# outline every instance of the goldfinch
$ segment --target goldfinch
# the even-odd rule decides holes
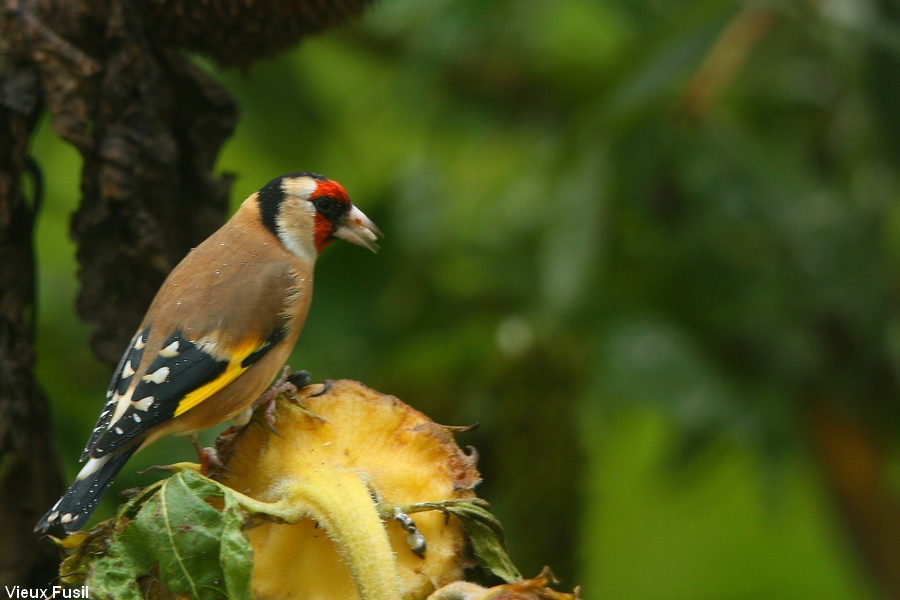
[[[278,374],[293,348],[306,318],[312,294],[314,264],[321,250],[337,237],[377,252],[381,232],[349,199],[342,185],[314,173],[298,172],[276,178],[245,200],[230,220],[183,259],[165,280],[113,374],[103,409],[80,458],[87,461],[64,496],[42,518],[34,529],[41,532],[58,523],[68,532],[77,530],[88,520],[107,488],[132,454],[168,434],[191,434],[244,414]]]

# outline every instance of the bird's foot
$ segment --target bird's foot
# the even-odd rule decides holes
[[[301,382],[310,380],[308,372],[302,371],[298,371],[292,374],[290,367],[285,365],[280,376],[253,404],[253,409],[263,405],[265,406],[263,414],[265,422],[271,431],[279,437],[283,437],[278,431],[275,426],[276,419],[274,413],[278,396],[283,394],[291,398],[294,397],[298,389],[297,385],[292,381],[292,378]]]
[[[297,407],[301,409],[306,415],[323,423],[329,422],[326,418],[314,412],[304,405],[304,403],[294,395],[291,398]],[[307,397],[317,397],[326,393],[331,389],[333,382],[332,380],[325,380],[322,384],[322,389],[315,392],[309,393]]]
[[[212,447],[204,447],[200,444],[196,432],[188,437],[195,447],[200,465],[200,473],[207,477],[213,470],[222,470],[227,472],[231,472],[225,464],[220,460],[216,448]]]
[[[253,408],[265,405],[263,413],[264,419],[270,430],[279,437],[283,437],[275,427],[276,420],[275,413],[277,399],[280,395],[284,395],[297,403],[296,393],[301,389],[309,385],[311,377],[308,371],[300,370],[292,372],[290,367],[286,365],[279,377],[268,390],[261,395],[253,404]]]
[[[271,432],[275,435],[282,438],[284,437],[277,429],[275,426],[277,420],[274,413],[277,406],[276,398],[277,398],[278,393],[271,399],[266,401],[265,407],[263,413],[264,420]]]

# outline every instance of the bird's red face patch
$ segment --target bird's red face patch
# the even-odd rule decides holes
[[[348,194],[341,184],[331,180],[317,181],[316,189],[312,196],[313,200],[318,197],[330,197],[336,200],[341,200],[344,202],[349,202]]]
[[[338,226],[338,222],[351,206],[346,190],[338,183],[330,180],[317,181],[316,189],[309,199],[313,204],[316,210],[314,218],[314,240],[317,251],[321,252],[334,238],[334,233]]]
[[[328,244],[334,239],[333,234],[336,226],[320,214],[317,213],[314,217],[314,233],[315,245],[318,252],[321,253]]]

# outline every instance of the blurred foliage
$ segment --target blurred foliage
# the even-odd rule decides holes
[[[818,449],[816,423],[821,413],[858,423],[880,451],[879,490],[895,502],[900,494],[898,367],[900,363],[900,320],[896,306],[900,240],[900,32],[896,5],[886,0],[824,0],[791,2],[539,0],[382,0],[360,22],[252,69],[217,73],[243,104],[243,120],[221,159],[221,170],[237,172],[234,204],[274,176],[302,168],[337,178],[387,235],[378,257],[338,244],[321,258],[312,312],[292,363],[318,378],[350,377],[391,393],[447,424],[482,423],[469,441],[481,451],[485,496],[507,526],[512,556],[526,573],[547,563],[569,583],[583,583],[586,598],[867,598],[880,586],[868,576],[880,572],[839,492],[842,482]],[[72,248],[64,243],[66,215],[75,207],[78,166],[73,152],[54,143],[46,127],[34,147],[48,178],[48,207],[41,223],[41,378],[57,405],[57,428],[70,468],[99,408],[108,370],[89,356],[84,327],[74,323]],[[169,441],[141,454],[125,472],[190,454],[189,444]],[[881,541],[896,552],[900,543],[887,523]],[[123,474],[119,489],[138,480]]]

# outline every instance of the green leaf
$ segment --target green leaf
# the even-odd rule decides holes
[[[224,493],[225,506],[221,514],[223,527],[222,529],[220,563],[229,597],[251,597],[251,579],[253,563],[252,549],[249,543],[249,539],[243,526],[244,513],[232,493]]]
[[[141,596],[137,575],[146,573],[147,569],[139,558],[134,555],[127,546],[113,542],[104,556],[90,563],[88,576],[85,582],[93,598],[103,599],[140,600]]]
[[[187,593],[192,599],[251,598],[252,551],[247,534],[243,531],[241,510],[226,488],[189,470],[185,470],[164,481],[157,492],[144,501],[133,520],[120,533],[113,536],[107,548],[106,555],[91,564],[87,583],[94,597],[139,598],[138,580],[152,572],[157,572],[161,583],[174,593]],[[221,512],[206,502],[209,497],[224,497],[224,508]]]

